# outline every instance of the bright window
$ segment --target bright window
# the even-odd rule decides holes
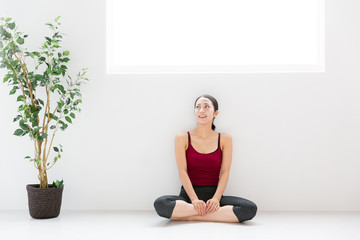
[[[206,73],[279,72],[324,72],[324,0],[107,0],[107,64],[107,74],[136,73]]]

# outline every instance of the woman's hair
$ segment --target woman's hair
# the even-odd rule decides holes
[[[194,108],[196,107],[196,103],[198,99],[202,97],[205,98],[209,99],[212,103],[214,107],[214,111],[215,113],[218,109],[218,103],[216,99],[213,96],[205,94],[200,96],[195,100],[194,107]],[[215,130],[216,127],[215,126],[213,123],[215,118],[213,118],[212,126],[212,130]]]

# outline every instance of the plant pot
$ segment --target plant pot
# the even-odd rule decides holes
[[[39,184],[30,184],[26,186],[28,197],[29,212],[32,218],[40,219],[53,218],[58,216],[60,212],[62,199],[63,186],[59,188],[52,188],[52,184],[49,184],[49,188],[39,188]]]

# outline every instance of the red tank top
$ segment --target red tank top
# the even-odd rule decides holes
[[[220,132],[218,138],[218,149],[211,153],[199,153],[192,147],[190,133],[188,132],[189,145],[186,151],[187,171],[192,184],[193,185],[218,185],[219,178],[220,174],[222,159],[222,151],[220,145]]]

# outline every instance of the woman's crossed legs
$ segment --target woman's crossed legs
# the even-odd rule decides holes
[[[257,209],[256,204],[249,200],[243,198],[232,196],[222,196],[220,203],[220,207],[217,211],[200,216],[195,209],[193,205],[184,198],[180,196],[172,195],[165,195],[155,200],[154,205],[155,209],[160,216],[174,220],[189,220],[202,221],[225,222],[241,222],[252,219],[256,215]]]

